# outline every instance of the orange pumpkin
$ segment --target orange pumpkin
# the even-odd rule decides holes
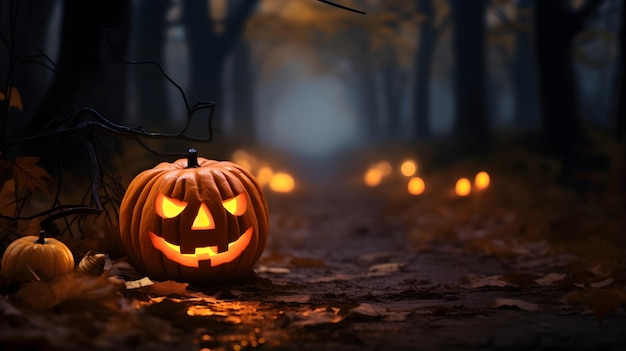
[[[263,252],[268,237],[269,223],[267,203],[261,188],[247,170],[231,162],[210,160],[198,157],[196,151],[191,149],[188,158],[180,159],[172,163],[162,163],[153,168],[142,172],[132,180],[121,203],[119,221],[122,244],[138,270],[157,280],[174,280],[204,286],[216,282],[236,279],[250,275],[253,267]]]
[[[60,241],[53,238],[46,238],[45,231],[42,230],[39,236],[28,236],[22,237],[14,241],[8,246],[3,255],[1,263],[1,268],[2,274],[7,280],[12,281],[23,282],[37,280],[51,280],[69,273],[74,270],[74,258],[69,248]]]

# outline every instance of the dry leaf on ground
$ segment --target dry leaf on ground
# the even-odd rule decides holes
[[[516,299],[501,298],[497,298],[494,302],[494,308],[507,307],[515,307],[525,311],[535,312],[540,310],[539,305],[532,303]]]

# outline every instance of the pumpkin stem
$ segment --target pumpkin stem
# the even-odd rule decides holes
[[[198,163],[197,154],[197,150],[193,148],[190,148],[188,151],[188,163],[187,168],[196,168],[201,166]]]
[[[46,232],[45,230],[40,230],[39,235],[39,237],[35,242],[39,244],[45,244]]]

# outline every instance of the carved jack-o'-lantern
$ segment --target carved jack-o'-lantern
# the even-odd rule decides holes
[[[263,252],[268,236],[268,215],[267,204],[264,194],[252,175],[241,167],[231,162],[210,160],[196,156],[196,152],[192,149],[188,158],[169,163],[162,163],[139,174],[130,184],[120,206],[120,231],[122,243],[130,257],[140,271],[157,280],[169,279],[203,285],[218,281],[230,280],[248,275],[252,272],[252,268]]]

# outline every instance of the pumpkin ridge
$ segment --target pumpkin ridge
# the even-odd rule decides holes
[[[221,181],[220,183],[216,182],[216,185],[219,191],[220,195],[222,201],[233,198],[237,195],[243,191],[236,189],[239,187],[232,183],[229,178],[227,172],[223,172],[221,169],[217,169],[213,172],[214,174],[214,178],[218,176]],[[232,223],[235,229],[231,230],[229,234],[228,241],[231,242],[238,239],[241,235],[248,228],[243,228],[239,219],[243,216],[238,216],[230,215],[225,209],[221,208],[221,212],[223,212],[227,220],[229,227]],[[245,188],[242,190],[245,191]]]
[[[258,216],[255,210],[256,221],[258,228],[255,228],[258,248],[257,253],[252,260],[255,262],[259,259],[263,252],[267,242],[267,238],[269,230],[269,217],[267,209],[267,205],[263,206],[262,204],[267,204],[265,197],[258,183],[250,181],[251,174],[244,169],[236,165],[233,166],[242,173],[236,172],[231,173],[240,180],[245,185],[248,192],[254,191],[255,196],[250,196],[250,200],[253,208],[258,209],[262,212]]]
[[[238,232],[242,232],[247,229],[246,226],[248,222],[257,223],[257,218],[254,206],[250,206],[250,209],[240,216],[236,217]],[[243,182],[231,172],[221,172],[230,188],[242,187],[244,192],[249,193],[245,183]],[[232,270],[236,271],[239,270],[241,266],[246,266],[251,265],[254,255],[240,255]],[[249,244],[245,251],[254,251],[258,250],[257,244],[258,230],[256,226],[252,225],[253,234]],[[248,195],[247,201],[251,202],[250,195]]]
[[[136,201],[133,203],[145,203],[150,199],[154,184],[158,182],[163,174],[162,172],[151,178],[147,178],[145,184],[143,180],[146,178],[140,178],[139,187]],[[142,224],[145,219],[144,216],[144,212],[145,208],[142,206],[134,206],[133,204],[129,230],[131,233],[135,231],[140,233],[143,229]],[[133,248],[132,253],[137,253],[141,256],[140,260],[143,262],[144,249],[142,244],[143,238],[139,236],[130,235],[130,243]],[[138,257],[133,257],[136,262]],[[133,254],[132,256],[137,256],[137,254]]]

